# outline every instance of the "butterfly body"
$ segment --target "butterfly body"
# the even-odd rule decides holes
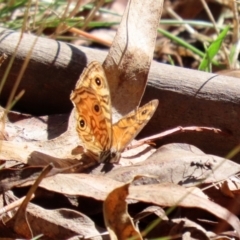
[[[89,155],[99,162],[118,162],[120,157],[121,153],[132,140],[137,135],[150,119],[158,106],[158,100],[154,100],[128,114],[116,123],[112,125],[111,99],[107,80],[103,69],[99,62],[93,61],[86,67],[77,82],[75,89],[71,94],[70,98],[75,107],[75,113],[77,121],[77,131],[82,141],[87,154]]]

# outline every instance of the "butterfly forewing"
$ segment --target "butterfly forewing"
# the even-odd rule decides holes
[[[76,84],[76,89],[83,87],[85,87],[92,90],[96,95],[96,96],[99,100],[100,105],[102,106],[108,128],[111,128],[112,123],[111,106],[111,99],[108,84],[104,70],[101,65],[101,64],[96,61],[93,61],[85,68],[79,79]]]
[[[111,108],[111,103],[107,81],[103,70],[101,65],[97,62],[92,62],[85,69],[82,74],[76,85],[75,89],[72,93],[70,97],[76,109],[77,131],[79,135],[83,142],[85,149],[90,152],[98,161],[102,152],[109,151],[111,146],[112,131]]]

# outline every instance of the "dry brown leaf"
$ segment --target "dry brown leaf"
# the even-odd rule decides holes
[[[73,124],[71,124],[72,118],[70,116],[69,123],[69,131],[67,131],[58,137],[54,139],[47,141],[31,141],[26,142],[8,141],[0,141],[0,159],[10,160],[15,159],[13,160],[19,161],[23,163],[27,163],[30,157],[32,152],[36,151],[47,154],[53,157],[66,158],[76,158],[71,153],[72,149],[76,146],[79,140],[76,131],[73,131]],[[24,120],[22,120],[22,124],[20,120],[20,125],[16,126],[17,129],[22,130],[24,129],[24,125],[27,124],[27,120],[23,123]],[[12,129],[16,130],[15,128],[15,124],[7,123],[7,130]],[[41,136],[41,131],[36,130],[35,138],[39,133]],[[17,133],[12,131],[11,138]],[[28,132],[25,132],[25,136],[28,135]],[[34,122],[34,119],[31,119],[32,123]],[[28,127],[30,133],[31,132],[30,127]],[[37,165],[41,165],[40,161]],[[34,128],[34,124],[32,127]],[[14,149],[14,151],[11,150]],[[32,136],[34,135],[29,135]]]
[[[239,194],[240,190],[240,183],[239,174],[236,175],[231,177],[227,180],[228,184],[228,186],[229,190],[235,194]]]
[[[233,193],[230,189],[228,183],[229,179],[228,181],[223,181],[223,183],[221,183],[221,191],[224,195],[229,197],[234,198],[234,194]]]
[[[19,199],[14,201],[15,202],[12,202],[3,207],[3,204],[0,200],[0,215],[3,222],[4,220],[3,221],[4,217],[3,219],[4,216],[2,216],[8,212],[13,210],[21,205],[25,198],[26,197],[23,197]],[[34,194],[31,198],[32,199],[34,198]]]
[[[90,197],[94,199],[104,201],[108,193],[114,189],[122,185],[122,183],[103,176],[96,176],[89,174],[57,174],[57,175],[49,177],[43,180],[40,184],[40,186],[50,191],[56,192],[72,196],[81,196]],[[31,185],[31,182],[27,182],[21,186],[26,186]]]
[[[126,149],[121,155],[121,160],[120,158],[119,164],[122,166],[130,166],[143,162],[151,156],[156,150],[156,149],[147,144],[141,144],[140,146],[131,149],[131,144],[129,150]],[[134,142],[136,141],[132,141],[133,146],[134,144]]]
[[[130,186],[130,193],[127,199],[140,201],[161,206],[179,206],[189,208],[199,208],[205,211],[207,211],[221,219],[226,220],[237,232],[240,236],[240,229],[237,217],[226,209],[215,203],[207,199],[207,196],[198,188],[189,189],[170,183],[163,183],[159,184],[150,185]],[[45,179],[41,182],[40,186],[50,191],[72,196],[83,196],[103,201],[107,198],[108,193],[122,185],[121,183],[102,176],[93,176],[89,174],[59,174]],[[31,183],[25,183],[23,186],[29,185]]]
[[[151,214],[155,214],[156,215],[163,220],[167,220],[168,221],[169,219],[166,214],[164,210],[162,210],[164,209],[158,206],[150,206],[148,207],[147,208],[140,212],[136,215],[135,214],[134,220],[137,221]]]
[[[135,226],[131,217],[128,213],[126,199],[129,193],[128,190],[130,183],[127,183],[115,189],[109,193],[103,205],[104,220],[110,236],[111,240],[122,240],[132,238],[138,240],[142,240],[141,234]]]
[[[195,239],[208,240],[213,234],[210,232],[208,232],[202,227],[198,224],[190,220],[186,219],[173,219],[172,222],[176,224],[170,229],[169,235],[173,237],[174,239],[174,236],[182,236],[182,239]],[[188,238],[186,238],[186,235],[188,235]]]
[[[160,221],[154,229],[148,233],[146,237],[149,239],[161,239],[161,237],[165,237],[168,236],[169,238],[176,239],[174,238],[181,239],[199,239],[204,240],[211,239],[209,238],[215,235],[211,232],[207,231],[198,224],[186,218],[178,218],[174,219],[171,219],[171,221],[164,220]]]
[[[27,114],[23,114],[16,112],[9,112],[6,121],[5,125],[5,129],[8,133],[9,137],[8,138],[9,141],[21,142],[40,141],[46,141],[54,138],[66,131],[68,123],[69,115],[67,114],[62,114],[46,116],[41,116],[37,117]]]
[[[99,235],[105,230],[97,226],[90,218],[83,214],[73,210],[69,209],[61,209],[49,210],[38,206],[34,204],[30,203],[27,209],[27,214],[29,225],[31,228],[34,236],[41,234],[43,234],[53,239],[67,239],[78,235],[82,237],[83,235],[84,237],[96,240],[100,240],[103,238]],[[45,194],[43,198],[45,202],[48,201],[48,196]],[[10,194],[10,198],[16,201],[16,197]],[[10,214],[9,217],[4,217],[4,222],[12,216]],[[1,200],[0,201],[1,208],[3,206]],[[17,234],[13,239],[16,239]],[[7,196],[9,195],[7,191]],[[56,201],[54,205],[56,206]]]
[[[18,234],[27,238],[33,238],[34,236],[30,225],[27,216],[27,208],[28,204],[33,196],[38,186],[41,181],[50,171],[53,167],[52,163],[51,165],[50,163],[48,166],[44,168],[40,175],[39,175],[34,183],[29,190],[25,198],[20,206],[17,211],[15,215],[7,222],[6,223],[7,226],[12,228]]]
[[[15,168],[5,168],[0,170],[0,193],[4,193],[3,192],[13,188],[13,187],[18,186],[25,182],[32,180],[35,180],[39,175],[43,169],[43,167],[38,167],[34,166],[36,167],[27,167],[19,169]]]
[[[228,222],[233,228],[237,233],[238,237],[240,237],[240,227],[238,218],[228,210],[213,202],[196,194],[189,191],[183,187],[170,183],[163,183],[161,184],[150,185],[134,186],[130,186],[130,193],[128,198],[136,200],[150,203],[162,206],[180,206],[190,208],[190,207],[202,209],[211,213],[219,218],[224,220]]]
[[[42,227],[42,233],[49,235],[54,235],[58,231],[57,228],[63,231],[67,234],[71,233],[76,231],[75,235],[81,234],[81,231],[89,232],[86,237],[91,237],[100,236],[99,232],[92,232],[92,230],[101,230],[101,232],[106,231],[106,229],[102,229],[90,220],[86,215],[82,214],[79,210],[75,211],[71,209],[66,208],[66,202],[63,196],[56,196],[55,200],[53,204],[49,201],[53,195],[53,194],[41,190],[37,192],[38,197],[41,196],[43,201],[44,207],[39,207],[38,205],[30,203],[27,210],[28,217],[31,222],[31,227],[39,233],[40,233]],[[11,193],[9,190],[6,194],[8,203],[13,201],[17,202],[22,199],[19,199]],[[6,226],[5,222],[12,218],[17,209],[8,213],[8,215],[1,216],[2,222]],[[3,207],[2,198],[0,200],[0,207]],[[59,238],[58,236],[55,238],[61,239],[61,232],[59,232]],[[14,230],[9,229],[12,234]],[[88,227],[85,223],[89,222]],[[84,206],[82,207],[85,209],[88,207]],[[74,217],[79,218],[79,220],[75,219]],[[64,218],[67,218],[65,223]],[[11,196],[9,198],[9,191]],[[3,236],[1,231],[1,236]],[[53,228],[53,231],[50,229]],[[65,204],[61,204],[64,202]],[[89,229],[89,231],[86,230]]]
[[[206,154],[194,146],[186,144],[167,144],[160,148],[144,162],[137,165],[130,166],[113,169],[113,170],[105,175],[109,177],[122,182],[126,182],[133,178],[136,175],[146,174],[156,176],[158,179],[146,179],[147,183],[160,182],[171,182],[187,186],[193,186],[202,183],[211,183],[224,180],[240,171],[240,165],[230,160],[215,156]]]
[[[161,0],[153,1],[155,0],[147,1],[130,0],[126,8],[112,46],[103,65],[104,69],[105,69],[111,91],[112,104],[119,116],[127,114],[138,106],[142,97],[145,87],[149,70],[153,55],[157,33],[157,29],[162,10],[163,1]]]
[[[29,224],[32,230],[34,236],[41,234],[43,234],[53,239],[67,239],[75,236],[79,236],[80,238],[85,237],[89,237],[95,240],[101,240],[102,238],[100,235],[102,231],[100,227],[99,229],[94,222],[90,218],[83,214],[73,210],[68,209],[64,209],[48,210],[40,207],[34,204],[30,203],[27,210]]]

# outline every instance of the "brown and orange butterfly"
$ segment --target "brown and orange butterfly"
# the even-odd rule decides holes
[[[112,121],[111,99],[108,84],[104,70],[100,63],[93,61],[86,67],[77,82],[74,90],[71,94],[70,98],[75,108],[75,114],[77,122],[77,131],[83,143],[87,155],[89,155],[99,162],[109,162],[113,163],[118,162],[122,152],[123,152],[126,147],[143,128],[151,118],[155,111],[158,105],[158,100],[153,100],[141,107],[136,109],[122,118],[117,122],[113,124]]]

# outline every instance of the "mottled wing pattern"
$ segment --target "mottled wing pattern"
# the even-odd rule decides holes
[[[100,161],[101,156],[110,151],[112,138],[112,130],[111,107],[111,100],[108,85],[104,71],[102,67],[98,62],[94,61],[89,64],[84,70],[79,79],[76,85],[75,89],[71,94],[70,98],[74,105],[76,110],[77,127],[77,131],[82,141],[87,152],[91,154],[96,160]]]
[[[84,70],[76,84],[75,90],[82,88],[80,87],[85,87],[91,89],[95,93],[97,98],[98,98],[101,105],[102,106],[105,117],[107,119],[106,123],[109,128],[107,129],[111,128],[112,122],[111,108],[112,108],[111,104],[111,100],[109,88],[108,84],[104,70],[102,66],[99,62],[95,61],[94,61],[90,63],[89,64]]]
[[[131,112],[125,116],[113,125],[112,129],[113,139],[111,150],[111,152],[115,152],[116,158],[111,160],[109,161],[111,162],[115,162],[119,160],[117,159],[120,155],[119,153],[123,152],[123,151],[126,147],[136,136],[148,122],[151,118],[155,111],[158,105],[158,100],[152,100],[143,106],[134,110],[135,111]]]

